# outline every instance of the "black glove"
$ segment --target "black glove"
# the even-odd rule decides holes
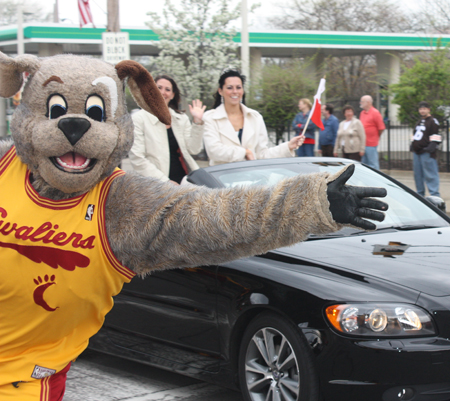
[[[384,213],[373,210],[374,209],[386,211],[388,207],[387,203],[372,199],[368,199],[368,197],[384,197],[388,194],[385,188],[347,186],[345,184],[354,172],[355,167],[353,163],[334,181],[328,183],[327,194],[330,205],[330,211],[335,221],[342,224],[350,224],[368,230],[372,230],[376,229],[376,225],[362,218],[362,217],[383,222],[385,216]]]

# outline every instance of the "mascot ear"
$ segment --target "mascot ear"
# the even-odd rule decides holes
[[[0,51],[0,96],[6,98],[14,96],[21,88],[23,83],[23,72],[27,72],[33,75],[40,67],[40,62],[37,57],[30,55],[19,56],[15,58],[10,58]]]
[[[151,75],[143,66],[136,62],[131,60],[124,60],[115,65],[119,79],[123,80],[128,76],[128,86],[133,97],[138,105],[143,109],[153,114],[163,123],[167,125],[171,125],[171,116],[163,98]]]

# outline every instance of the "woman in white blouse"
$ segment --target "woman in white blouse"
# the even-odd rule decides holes
[[[354,108],[350,105],[344,105],[343,111],[345,118],[339,125],[334,151],[334,156],[337,157],[340,150],[344,158],[360,161],[365,152],[365,145],[366,141],[364,128],[360,120],[355,117]]]
[[[171,181],[179,184],[184,176],[190,172],[199,168],[192,156],[199,153],[203,146],[202,139],[204,126],[202,119],[205,108],[200,100],[194,100],[189,107],[193,120],[193,126],[185,113],[178,109],[181,99],[180,91],[175,81],[167,75],[161,75],[155,78],[155,82],[161,93],[170,111],[172,120],[171,126],[167,126],[160,122],[154,115],[142,110],[137,112],[132,115],[134,126],[134,143],[128,155],[133,169],[144,176],[150,176],[165,181]]]
[[[219,80],[219,87],[215,97],[214,109],[206,112],[203,118],[205,123],[204,136],[205,149],[209,158],[211,165],[248,160],[284,157],[291,157],[295,155],[294,151],[305,141],[303,136],[294,137],[289,141],[274,147],[267,146],[269,141],[266,127],[262,117],[258,112],[249,108],[244,105],[245,96],[244,89],[245,78],[236,70],[229,69],[222,73]]]

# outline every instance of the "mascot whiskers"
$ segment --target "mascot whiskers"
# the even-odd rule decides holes
[[[352,166],[333,176],[321,173],[288,179],[275,186],[215,190],[190,186],[178,186],[124,172],[116,167],[127,154],[133,142],[133,125],[125,104],[125,88],[126,84],[140,107],[153,114],[163,123],[170,124],[170,114],[150,74],[136,62],[124,61],[114,66],[93,58],[65,55],[43,58],[27,55],[11,58],[0,52],[0,97],[11,97],[22,88],[23,78],[27,74],[21,105],[16,110],[11,123],[12,139],[0,143],[0,400],[62,400],[69,365],[87,347],[89,338],[98,331],[113,303],[112,297],[137,274],[144,275],[154,270],[214,264],[261,253],[304,240],[308,234],[336,231],[346,224],[372,229],[376,226],[364,218],[382,221],[386,203],[366,197],[385,196],[385,189],[351,187],[344,184],[353,173]]]

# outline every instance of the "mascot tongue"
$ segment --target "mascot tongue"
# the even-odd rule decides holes
[[[58,158],[58,159],[62,161],[66,166],[79,167],[83,166],[86,162],[87,158],[77,153],[73,152],[69,152]]]

